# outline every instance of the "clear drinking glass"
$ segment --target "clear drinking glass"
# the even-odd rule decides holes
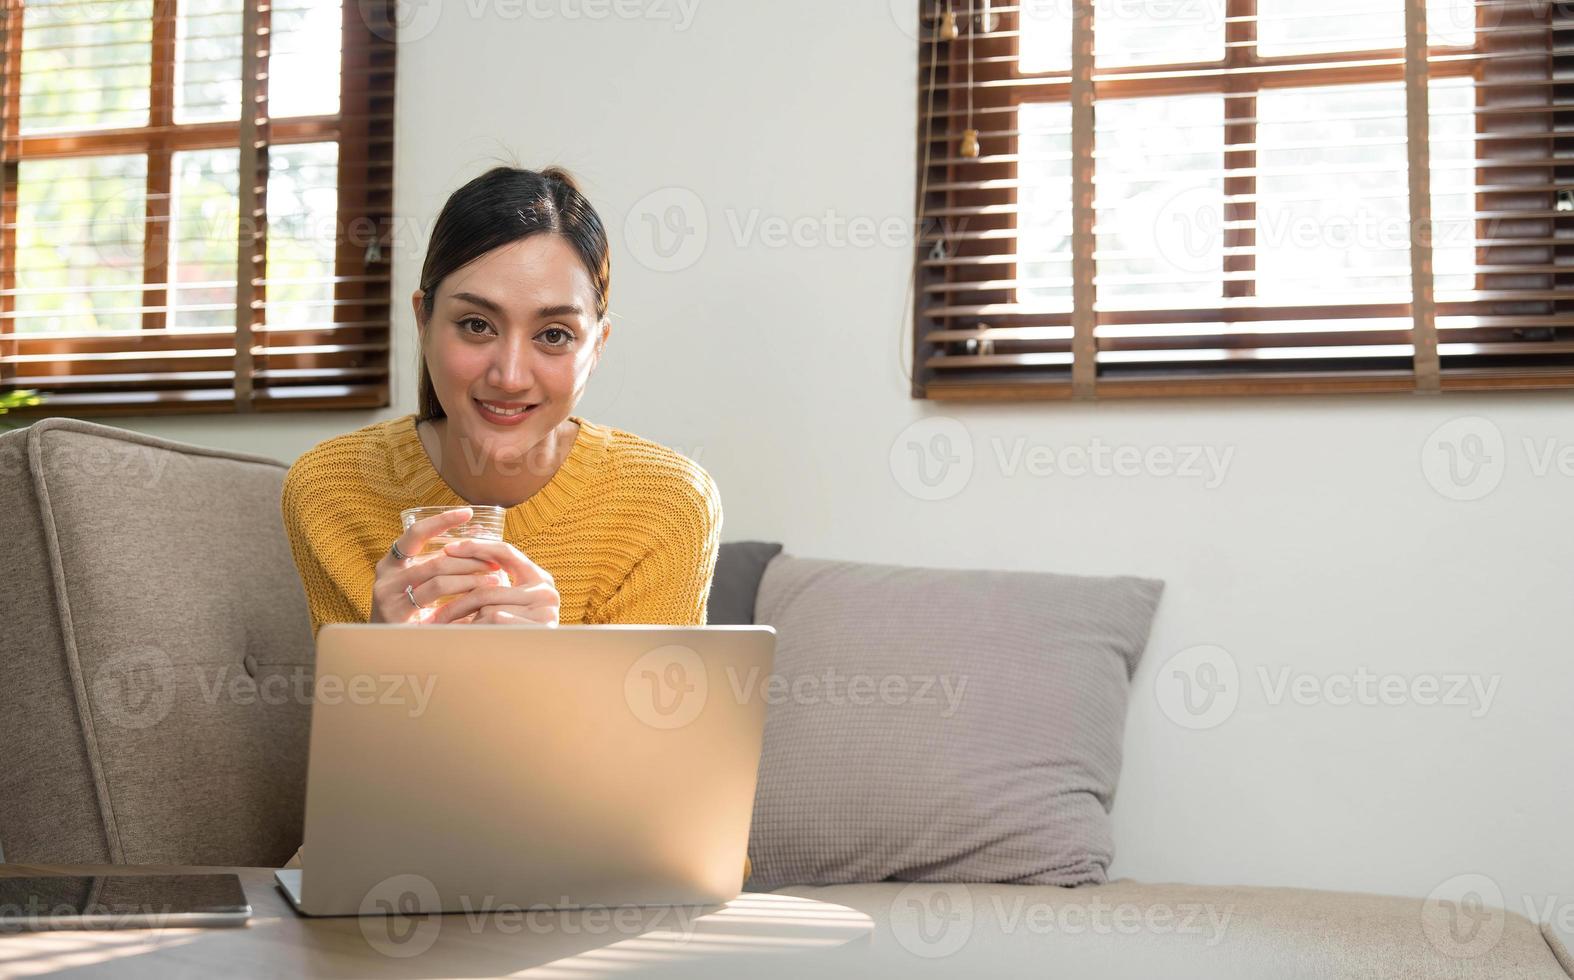
[[[502,541],[506,511],[503,507],[491,505],[471,505],[472,519],[429,539],[418,553],[412,556],[413,560],[426,560],[441,553],[446,545],[455,541],[471,539]],[[401,521],[403,529],[407,530],[416,522],[436,515],[463,508],[447,506],[425,506],[406,509],[401,512]],[[438,597],[432,604],[434,608],[456,598],[456,594]]]

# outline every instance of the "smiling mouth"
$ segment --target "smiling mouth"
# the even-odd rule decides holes
[[[502,422],[513,422],[532,414],[540,404],[486,402],[478,399],[472,399],[481,415],[490,420]]]

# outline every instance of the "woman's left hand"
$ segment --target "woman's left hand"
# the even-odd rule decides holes
[[[461,622],[515,624],[558,625],[560,598],[551,575],[507,542],[472,539],[466,539],[449,543],[444,550],[448,555],[492,561],[506,573],[511,584],[491,587],[478,586],[438,608],[427,622],[433,624]]]

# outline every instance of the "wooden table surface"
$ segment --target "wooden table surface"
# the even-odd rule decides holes
[[[786,895],[747,893],[724,906],[482,913],[402,917],[305,918],[296,914],[273,880],[273,869],[36,865],[0,864],[0,876],[231,873],[239,876],[253,909],[246,926],[0,933],[0,977],[62,974],[124,978],[215,977],[458,977],[511,976],[585,978],[604,976],[742,977],[814,975],[825,956],[840,957],[866,946],[874,925],[867,915],[844,907]]]

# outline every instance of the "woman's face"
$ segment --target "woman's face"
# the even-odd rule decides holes
[[[448,420],[444,440],[459,451],[461,465],[518,463],[568,418],[582,394],[611,329],[597,319],[597,296],[590,276],[575,249],[560,234],[542,233],[499,247],[449,275],[438,287],[431,318],[422,323],[422,292],[413,296],[427,370]],[[524,413],[503,415],[493,412],[522,409]]]

